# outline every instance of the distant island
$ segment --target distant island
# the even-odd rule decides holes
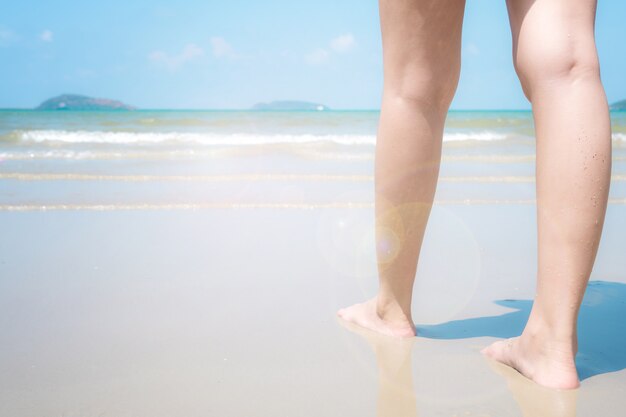
[[[268,103],[258,103],[253,106],[251,110],[313,110],[322,111],[331,109],[327,106],[322,104],[310,102],[302,101],[273,101]]]
[[[95,98],[81,95],[71,94],[65,94],[51,98],[41,103],[35,110],[135,110],[136,108],[118,101],[104,98]]]
[[[610,107],[611,110],[626,110],[626,99],[625,99],[612,104]]]

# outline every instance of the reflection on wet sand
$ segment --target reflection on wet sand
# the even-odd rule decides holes
[[[557,390],[543,387],[530,380],[511,368],[487,358],[485,359],[489,364],[491,369],[506,380],[507,386],[521,410],[523,417],[576,417],[576,402],[579,390]]]
[[[420,343],[417,338],[400,339],[381,335],[341,319],[337,319],[341,326],[365,339],[372,349],[375,355],[378,372],[378,395],[376,417],[418,417],[417,399],[412,372],[412,353],[415,342]],[[503,377],[508,389],[518,406],[523,417],[576,417],[576,403],[579,390],[556,390],[543,387],[530,380],[511,368],[485,357],[485,362],[493,372]],[[463,410],[459,410],[459,415],[463,415]],[[479,377],[475,382],[480,384]],[[465,410],[465,415],[470,411]]]
[[[339,323],[348,330],[363,337],[374,351],[378,370],[378,386],[377,417],[417,417],[417,411],[416,398],[412,374],[411,354],[415,338],[394,338],[381,335],[338,318]]]

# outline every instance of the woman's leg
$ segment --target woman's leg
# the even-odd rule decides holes
[[[416,335],[411,315],[412,292],[418,258],[436,187],[439,169],[444,121],[458,82],[460,67],[461,34],[465,0],[380,0],[379,5],[382,35],[384,68],[384,87],[376,150],[375,173],[375,200],[377,256],[380,285],[378,294],[373,300],[338,311],[339,317],[387,335],[408,337]]]
[[[516,369],[539,384],[556,388],[576,388],[579,384],[574,359],[577,349],[576,323],[580,305],[593,265],[601,236],[607,204],[611,166],[611,134],[607,100],[600,80],[598,60],[594,38],[596,0],[507,0],[513,36],[515,65],[524,90],[532,105],[536,129],[537,158],[536,177],[538,236],[538,265],[536,298],[525,330],[519,338],[498,342],[485,350],[487,355]]]

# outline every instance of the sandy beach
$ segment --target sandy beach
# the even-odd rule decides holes
[[[576,360],[583,385],[576,391],[544,390],[510,369],[486,360],[479,351],[494,340],[519,334],[530,311],[537,259],[532,147],[518,150],[514,144],[473,147],[445,145],[441,179],[426,235],[415,288],[414,314],[420,336],[407,342],[381,337],[338,321],[336,310],[374,294],[377,286],[373,236],[373,149],[337,156],[341,150],[319,156],[319,149],[300,147],[297,156],[273,146],[234,154],[226,146],[200,159],[105,159],[5,158],[0,169],[0,416],[186,416],[383,416],[556,416],[623,416],[626,399],[626,261],[624,254],[626,224],[625,147],[616,147],[610,200],[603,237],[580,317],[580,352]]]

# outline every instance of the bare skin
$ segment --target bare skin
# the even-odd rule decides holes
[[[390,319],[386,318],[385,314],[379,314],[377,310],[378,303],[376,297],[368,301],[351,306],[345,309],[339,310],[338,315],[343,319],[349,322],[384,335],[402,338],[408,338],[416,336],[415,326],[410,318],[406,318],[402,316],[397,320]]]
[[[384,73],[384,88],[375,159],[375,180],[376,198],[375,203],[377,254],[380,285],[379,293],[373,300],[338,311],[341,318],[385,334],[403,337],[415,336],[415,329],[411,315],[411,304],[413,284],[423,237],[435,194],[441,156],[441,147],[445,118],[459,78],[462,21],[465,3],[461,0],[380,0],[379,6],[383,45]]]
[[[579,310],[598,249],[606,211],[611,171],[611,132],[607,101],[600,81],[598,59],[593,36],[596,0],[508,0],[508,6],[514,44],[514,61],[525,92],[532,104],[537,137],[537,183],[538,253],[537,294],[526,328],[520,337],[495,343],[483,351],[486,355],[510,366],[542,385],[554,388],[575,388],[579,386],[574,360],[577,349],[576,324]]]
[[[580,386],[574,360],[577,349],[576,323],[581,302],[595,259],[603,227],[608,198],[611,167],[611,134],[607,101],[600,79],[594,36],[596,0],[507,0],[513,40],[514,63],[524,91],[532,105],[537,141],[536,192],[537,196],[538,244],[537,295],[526,327],[520,337],[495,343],[482,351],[485,355],[512,367],[539,384],[550,388],[570,389]],[[378,294],[373,300],[338,311],[341,318],[382,333],[399,337],[415,336],[411,310],[411,300],[417,262],[436,187],[445,115],[457,85],[460,60],[460,40],[464,3],[460,0],[380,0],[381,27],[383,38],[385,81],[376,155],[376,235],[380,285]]]

